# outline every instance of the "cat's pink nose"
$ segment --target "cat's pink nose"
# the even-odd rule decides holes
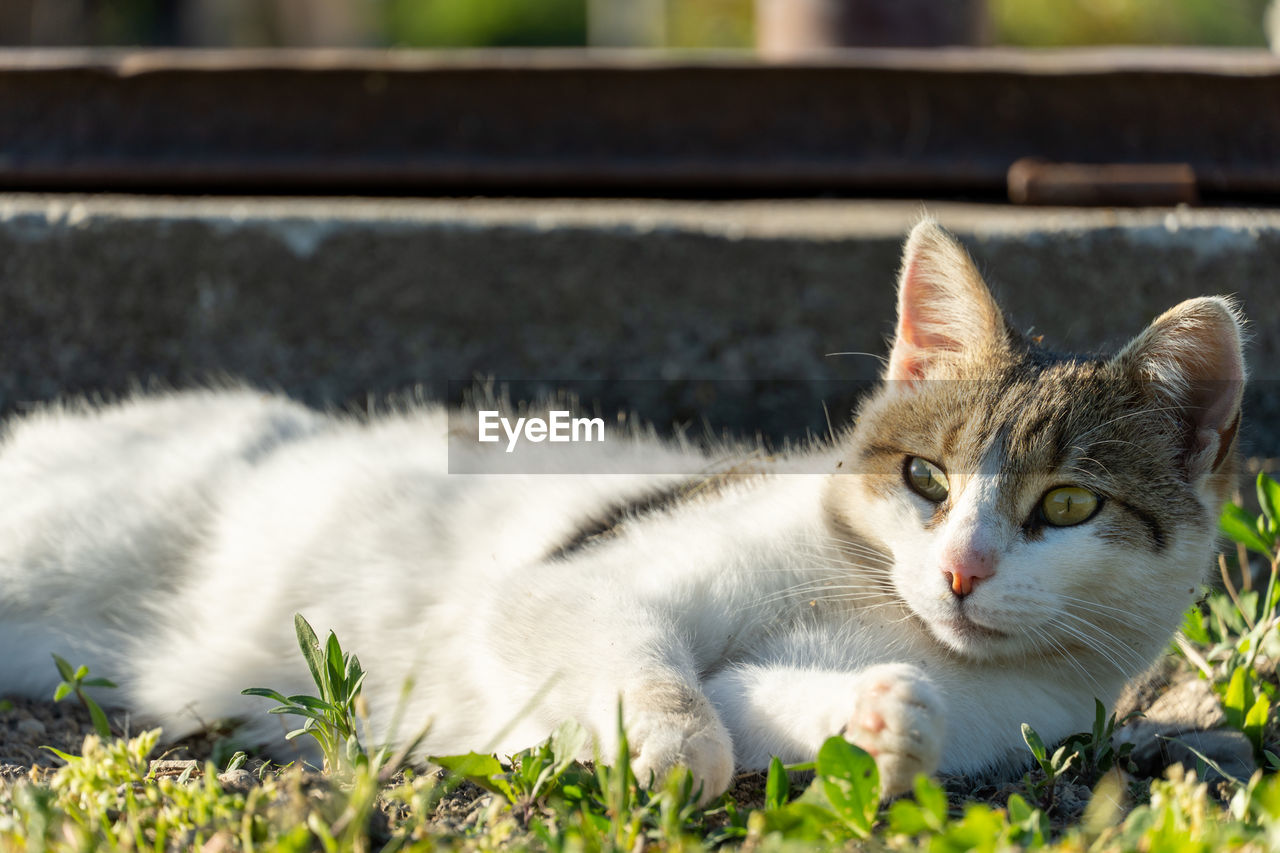
[[[988,551],[965,550],[948,558],[944,564],[943,573],[948,578],[953,593],[960,598],[971,593],[976,582],[991,577],[995,572],[995,560],[993,554]]]

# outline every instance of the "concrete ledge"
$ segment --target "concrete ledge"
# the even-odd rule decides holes
[[[608,408],[632,405],[658,423],[707,417],[713,426],[783,435],[825,430],[824,400],[837,418],[849,402],[833,391],[874,375],[875,359],[825,356],[834,352],[881,353],[892,322],[893,284],[901,237],[923,208],[908,202],[788,201],[718,203],[546,200],[185,199],[14,194],[0,196],[0,333],[5,355],[0,404],[5,410],[68,393],[120,393],[139,380],[186,384],[229,374],[283,389],[316,404],[352,404],[417,385],[436,396],[473,377],[537,380],[531,387],[571,387]],[[1255,381],[1246,436],[1257,454],[1280,456],[1280,332],[1280,212],[1245,210],[1037,210],[937,203],[929,210],[967,243],[1016,321],[1064,350],[1120,344],[1175,301],[1207,293],[1236,293],[1252,322],[1251,365]]]

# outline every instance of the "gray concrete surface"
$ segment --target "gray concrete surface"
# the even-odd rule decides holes
[[[608,412],[626,407],[657,423],[679,422],[782,437],[825,430],[824,401],[833,418],[843,417],[859,381],[873,376],[878,363],[866,356],[827,356],[836,352],[881,353],[892,323],[893,283],[901,238],[923,208],[916,203],[844,201],[703,202],[535,200],[188,199],[0,194],[0,407],[7,411],[67,394],[119,394],[138,382],[184,385],[230,375],[283,390],[316,404],[359,405],[414,386],[431,396],[450,395],[477,376],[520,381],[515,393],[570,387]],[[1280,311],[1280,212],[1237,209],[1098,211],[1017,209],[1001,206],[933,204],[928,209],[967,244],[1015,320],[1061,349],[1088,350],[1120,344],[1158,313],[1183,298],[1208,293],[1236,293],[1253,324],[1247,445],[1253,454],[1280,456]]]

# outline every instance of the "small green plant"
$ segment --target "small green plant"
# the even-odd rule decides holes
[[[1039,778],[1031,772],[1024,776],[1022,785],[1027,792],[1047,813],[1055,807],[1058,784],[1069,774],[1072,782],[1094,785],[1109,771],[1115,768],[1130,771],[1134,769],[1129,757],[1134,744],[1115,745],[1114,735],[1117,728],[1139,714],[1134,713],[1118,721],[1114,714],[1108,715],[1102,702],[1095,698],[1095,717],[1090,731],[1074,734],[1064,739],[1051,755],[1042,739],[1032,726],[1024,723],[1021,728],[1024,741],[1030,750],[1040,773]]]
[[[785,766],[779,757],[773,756],[767,774],[765,792],[765,810],[780,809],[788,802],[790,791],[790,781]]]
[[[304,735],[313,737],[323,753],[325,769],[332,772],[349,770],[354,767],[368,765],[370,759],[358,736],[357,702],[366,675],[355,655],[344,652],[334,632],[330,631],[323,647],[311,626],[301,614],[295,614],[294,621],[298,643],[319,692],[319,697],[302,694],[286,696],[270,688],[255,687],[243,690],[241,694],[267,697],[281,704],[268,713],[297,715],[305,719],[303,726],[287,733],[286,738],[291,739]],[[377,758],[385,759],[381,752]]]
[[[1280,556],[1277,552],[1277,538],[1280,534],[1280,484],[1264,472],[1260,472],[1256,482],[1256,493],[1261,512],[1255,516],[1239,504],[1229,503],[1224,507],[1220,520],[1220,527],[1227,536],[1244,547],[1265,557],[1272,564],[1273,574]]]
[[[893,848],[938,851],[1000,851],[1014,849],[1042,849],[1049,835],[1049,821],[1044,812],[1029,805],[1024,798],[1016,794],[1010,796],[1005,810],[1001,811],[983,803],[968,803],[961,812],[951,812],[945,791],[933,781],[921,776],[914,781],[914,798],[895,801],[888,810],[888,824],[885,835],[911,838],[914,843],[907,847],[897,844]]]
[[[542,745],[519,753],[505,765],[494,756],[475,753],[431,758],[452,773],[453,784],[465,779],[501,797],[508,812],[499,821],[510,818],[552,850],[564,847],[571,836],[591,849],[630,850],[649,842],[678,847],[684,845],[694,830],[702,829],[702,812],[697,805],[700,791],[695,789],[692,776],[681,767],[651,792],[640,785],[630,765],[630,748],[622,726],[619,708],[619,747],[611,764],[597,759],[593,770],[575,761],[590,741],[589,734],[576,723],[566,722]],[[730,828],[720,830],[720,838],[733,837],[732,819]]]
[[[1264,738],[1269,717],[1274,686],[1260,678],[1257,672],[1250,666],[1242,666],[1233,671],[1220,695],[1227,723],[1245,734],[1254,749],[1255,757],[1262,758],[1264,750]]]
[[[432,758],[434,762],[455,774],[504,797],[522,822],[527,824],[554,793],[564,794],[561,779],[575,766],[575,758],[589,742],[588,733],[574,722],[566,722],[559,727],[548,741],[535,748],[523,751],[513,758],[510,769],[505,768],[494,756],[476,753]],[[565,783],[570,786],[570,793],[576,795],[582,790],[581,770],[570,774]]]
[[[1124,743],[1117,747],[1114,741],[1115,730],[1140,714],[1135,712],[1118,721],[1114,714],[1107,715],[1105,705],[1095,697],[1095,718],[1090,731],[1069,736],[1064,742],[1066,749],[1077,756],[1077,774],[1090,784],[1096,782],[1101,775],[1115,767],[1131,772],[1135,770],[1129,757],[1133,747],[1133,743]]]
[[[788,785],[781,762],[772,764],[766,787],[769,806],[763,811],[753,813],[748,820],[748,837],[765,838],[770,836],[810,842],[839,843],[870,838],[879,811],[880,797],[880,778],[874,759],[862,749],[837,736],[827,739],[820,748],[814,763],[785,768],[794,771],[814,770],[815,778],[802,795],[788,802]]]
[[[1255,515],[1236,503],[1225,505],[1220,520],[1220,530],[1236,544],[1236,559],[1244,586],[1239,590],[1231,581],[1226,559],[1220,559],[1224,590],[1207,596],[1204,610],[1194,606],[1184,618],[1182,652],[1213,685],[1221,701],[1229,725],[1243,732],[1249,739],[1258,760],[1270,759],[1265,748],[1266,728],[1276,696],[1275,683],[1258,672],[1257,664],[1260,654],[1273,660],[1280,655],[1280,616],[1276,616],[1280,593],[1277,574],[1280,569],[1280,483],[1261,472],[1256,480],[1256,493],[1261,512]],[[1248,553],[1260,554],[1269,564],[1267,586],[1261,595],[1252,588]]]
[[[1030,774],[1024,777],[1024,784],[1031,795],[1048,811],[1052,810],[1058,781],[1080,757],[1078,751],[1071,748],[1069,744],[1063,743],[1050,755],[1042,739],[1030,725],[1023,723],[1021,727],[1022,736],[1043,775],[1043,779],[1033,779]]]
[[[114,688],[118,685],[103,677],[89,678],[89,669],[85,664],[75,668],[65,659],[56,654],[52,655],[62,680],[55,690],[53,701],[60,702],[73,693],[89,712],[96,732],[103,738],[111,737],[110,725],[105,713],[98,703],[85,692],[86,687]]]

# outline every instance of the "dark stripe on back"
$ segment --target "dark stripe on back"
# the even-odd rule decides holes
[[[657,489],[610,505],[600,511],[579,519],[575,530],[560,543],[549,549],[543,557],[544,561],[564,559],[596,543],[619,535],[625,523],[666,511],[686,502],[715,495],[734,479],[761,475],[757,473],[734,472],[690,476],[666,488]]]
[[[621,524],[628,519],[658,511],[675,505],[687,490],[691,481],[684,480],[668,488],[642,494],[634,498],[607,506],[600,511],[579,519],[573,532],[559,544],[550,549],[544,557],[544,561],[563,559],[583,549],[598,540],[615,535]]]

